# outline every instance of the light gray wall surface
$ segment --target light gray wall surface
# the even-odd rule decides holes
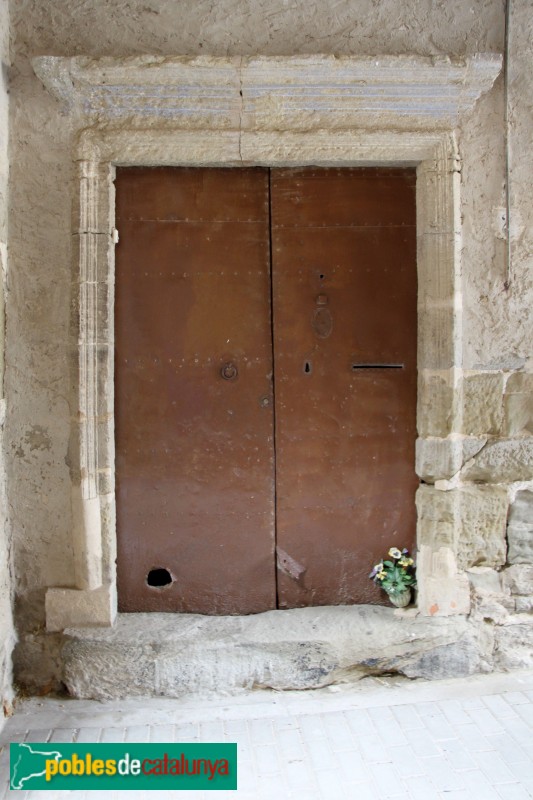
[[[0,702],[3,706],[4,714],[10,710],[12,697],[11,654],[14,643],[14,632],[12,616],[12,573],[11,550],[7,512],[5,484],[4,431],[5,405],[3,385],[4,363],[4,284],[7,272],[8,206],[8,175],[9,171],[8,150],[8,116],[9,106],[8,83],[9,55],[9,17],[8,0],[0,0],[0,58],[1,64],[0,87],[0,444],[0,611]],[[2,724],[3,714],[0,710],[0,727]]]

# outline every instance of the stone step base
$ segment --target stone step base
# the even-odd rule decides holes
[[[244,688],[311,689],[372,675],[399,673],[408,677],[439,678],[467,676],[483,669],[477,630],[464,617],[430,618],[418,616],[415,609],[399,610],[375,606],[338,606],[271,611],[251,616],[217,617],[181,614],[120,614],[113,628],[66,629],[62,651],[63,679],[72,697],[92,699],[119,698],[135,695],[177,697],[191,693],[234,692]]]

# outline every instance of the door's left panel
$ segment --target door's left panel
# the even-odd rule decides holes
[[[119,243],[116,249],[115,380],[118,570],[119,609],[123,611],[180,611],[210,614],[253,613],[275,607],[274,536],[274,482],[268,171],[259,169],[140,168],[117,168],[116,190]]]

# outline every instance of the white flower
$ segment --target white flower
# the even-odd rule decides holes
[[[400,559],[402,557],[402,553],[401,552],[398,548],[393,547],[389,550],[388,555],[396,559]]]

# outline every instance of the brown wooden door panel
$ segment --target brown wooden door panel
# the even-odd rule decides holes
[[[275,607],[271,324],[270,319],[268,201],[268,174],[263,170],[120,169],[117,181],[117,216],[121,242],[117,248],[116,363],[118,581],[121,611],[169,610],[208,613],[248,613]],[[175,580],[166,588],[147,586],[147,574],[155,568],[165,568]],[[226,381],[220,373],[225,364],[235,365],[237,376]]]
[[[411,285],[412,272],[416,262],[416,240],[413,228],[391,226],[380,229],[349,228],[281,229],[273,227],[274,286],[278,285],[279,290],[275,292],[275,312],[278,320],[283,320],[283,338],[279,337],[279,346],[285,354],[295,337],[307,348],[316,349],[316,335],[308,320],[317,308],[316,299],[321,293],[327,295],[328,308],[341,310],[333,316],[332,341],[342,341],[343,349],[328,351],[328,358],[373,357],[403,363],[408,359],[413,367],[416,363],[416,327],[406,323],[405,310],[416,298],[416,288]],[[295,315],[295,301],[301,303],[305,296],[308,306]],[[300,351],[291,353],[296,358]]]
[[[416,208],[414,202],[415,171],[395,168],[363,168],[359,169],[302,167],[290,169],[273,169],[271,178],[276,200],[272,207],[272,223],[275,228],[302,228],[353,227],[414,226],[416,222]],[[410,187],[406,196],[406,184]]]
[[[117,249],[116,366],[118,580],[120,610],[190,611],[215,614],[256,612],[276,606],[274,497],[276,493],[278,602],[280,607],[382,601],[367,572],[391,545],[414,546],[416,354],[416,258],[414,170],[305,168],[270,171],[260,169],[120,169],[117,173],[117,214],[120,242]],[[174,579],[167,588],[149,587],[145,578],[154,567],[168,569]],[[274,432],[276,444],[276,488],[274,484]],[[273,328],[270,307],[271,290],[274,303]]]
[[[273,171],[271,182],[275,373],[276,399],[277,546],[279,555],[278,600],[280,607],[361,602],[382,602],[379,592],[368,579],[369,568],[394,545],[413,548],[415,525],[414,493],[417,483],[414,467],[416,376],[416,251],[414,170],[333,170],[309,168]]]
[[[236,169],[170,168],[137,167],[118,169],[120,192],[117,192],[116,202],[117,220],[158,220],[166,222],[180,221],[191,222],[201,221],[258,222],[265,223],[268,212],[268,196],[267,192],[268,172],[259,168]],[[258,191],[256,182],[264,182],[264,190]]]

